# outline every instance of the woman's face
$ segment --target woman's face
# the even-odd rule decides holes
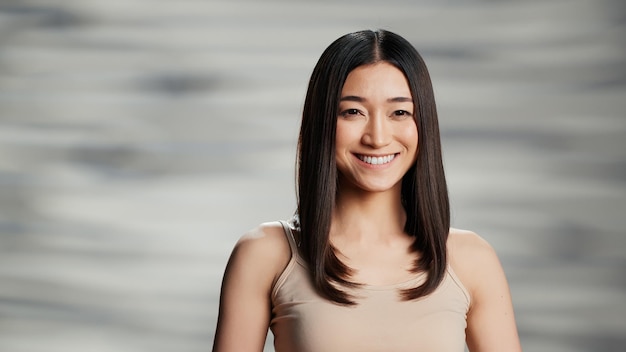
[[[401,181],[404,175],[415,162],[418,148],[418,134],[414,114],[416,113],[408,83],[403,73],[394,66],[386,62],[380,62],[375,64],[360,66],[349,73],[342,90],[338,109],[336,141],[336,161],[342,187],[354,186],[364,191],[379,192],[401,186]]]

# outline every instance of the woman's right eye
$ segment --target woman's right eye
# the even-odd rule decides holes
[[[344,117],[355,116],[359,115],[359,110],[357,109],[347,109],[343,111],[342,111],[340,115]]]

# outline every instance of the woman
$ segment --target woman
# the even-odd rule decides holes
[[[410,43],[394,33],[379,30],[350,33],[336,40],[323,53],[312,73],[304,106],[298,149],[298,209],[293,221],[263,224],[240,239],[233,251],[224,276],[214,351],[262,351],[268,328],[273,332],[276,351],[463,351],[466,343],[470,351],[521,351],[508,285],[503,270],[493,249],[475,233],[450,228],[449,202],[442,162],[437,116],[430,78],[423,60]]]

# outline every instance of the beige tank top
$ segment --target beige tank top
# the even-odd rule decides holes
[[[354,291],[358,298],[356,306],[348,307],[337,305],[319,296],[313,288],[306,264],[299,254],[290,225],[282,222],[292,253],[292,257],[284,271],[279,277],[271,293],[272,313],[270,328],[274,335],[275,352],[359,352],[380,351],[464,352],[466,319],[470,301],[467,291],[449,266],[442,284],[431,294],[417,300],[403,301],[399,298],[398,289],[414,287],[424,279],[424,274],[418,274],[414,279],[400,284],[385,286],[362,286]]]

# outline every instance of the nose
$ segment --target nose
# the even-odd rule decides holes
[[[373,148],[380,148],[385,146],[390,143],[392,138],[390,129],[389,122],[385,116],[381,114],[376,114],[378,115],[371,116],[366,125],[361,139],[362,143],[369,146]]]

